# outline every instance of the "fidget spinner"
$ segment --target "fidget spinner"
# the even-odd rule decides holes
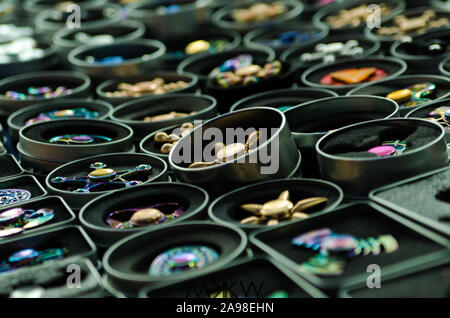
[[[283,46],[288,45],[303,43],[310,41],[316,38],[320,35],[320,31],[310,32],[290,31],[281,33],[276,39],[270,39],[258,41],[262,44],[267,45],[273,47],[279,47]]]
[[[45,86],[46,87],[28,87],[27,94],[22,93],[14,91],[6,91],[5,96],[11,99],[17,100],[38,99],[45,99],[57,97],[70,94],[72,93],[72,90],[64,86],[59,86],[55,89]]]
[[[168,134],[164,132],[159,132],[155,134],[154,139],[155,143],[159,143],[160,144],[162,143],[160,150],[162,154],[169,154],[174,145],[184,136],[188,134],[194,129],[194,125],[190,123],[183,123],[180,128],[175,129],[171,134]]]
[[[41,58],[45,55],[45,51],[38,47],[36,40],[31,37],[20,37],[15,39],[10,42],[4,44],[0,44],[0,64],[6,64],[16,62],[23,62]]]
[[[442,106],[440,107],[435,109],[431,112],[429,114],[427,118],[425,119],[436,122],[443,126],[446,131],[450,131],[450,106]]]
[[[338,86],[359,84],[359,83],[376,81],[380,80],[388,75],[387,71],[373,67],[365,67],[361,68],[354,68],[344,69],[337,71],[332,72],[328,74],[321,78],[320,84]]]
[[[67,134],[69,135],[65,135],[53,137],[49,139],[49,143],[66,144],[70,145],[89,144],[101,142],[108,142],[112,141],[112,138],[104,136],[97,135],[79,134]]]
[[[397,240],[391,235],[382,235],[377,238],[370,237],[367,239],[358,239],[351,235],[334,233],[329,227],[311,231],[296,237],[291,241],[294,246],[305,247],[320,252],[301,264],[299,269],[318,275],[334,276],[342,274],[345,268],[347,259],[353,258],[359,256],[376,255],[380,255],[382,251],[389,253],[396,251],[399,247]]]
[[[36,210],[29,209],[25,210],[20,208],[13,208],[0,213],[0,237],[5,237],[15,235],[21,233],[25,230],[37,227],[49,221],[54,218],[54,212],[52,209],[42,208],[36,211]]]
[[[268,3],[260,2],[256,3],[247,8],[234,9],[231,13],[231,17],[235,22],[244,23],[261,22],[273,19],[283,14],[288,10],[284,3],[276,1],[272,3]]]
[[[297,201],[295,205],[289,200],[290,192],[286,190],[281,193],[277,199],[264,203],[263,205],[259,204],[247,204],[241,205],[242,209],[255,215],[241,220],[241,224],[267,224],[268,226],[277,225],[281,221],[291,219],[303,219],[308,218],[308,214],[303,212],[328,201],[327,197],[313,197]]]
[[[0,206],[4,206],[27,200],[31,197],[31,193],[29,191],[21,189],[0,189]]]
[[[231,161],[239,157],[248,153],[252,150],[256,148],[260,137],[259,131],[254,131],[249,135],[245,144],[241,143],[235,143],[227,145],[223,143],[219,142],[214,145],[215,155],[216,159],[212,161],[206,162],[195,162],[189,165],[188,168],[202,168],[211,166]]]
[[[106,65],[110,66],[111,65],[119,65],[124,63],[125,61],[125,59],[121,56],[112,56],[106,57],[99,59],[97,59],[91,56],[88,56],[86,59],[87,62],[93,64]]]
[[[115,211],[109,214],[106,221],[111,227],[118,229],[124,229],[140,227],[151,225],[154,225],[173,220],[183,215],[185,211],[184,207],[178,203],[172,203],[162,203],[154,204],[144,208],[134,208]]]
[[[72,109],[55,110],[53,111],[40,113],[37,117],[27,120],[25,124],[27,126],[34,123],[44,121],[48,121],[56,119],[75,118],[84,118],[88,119],[97,118],[99,114],[94,111],[90,111],[85,108],[76,108]]]
[[[372,153],[378,156],[379,157],[385,157],[397,155],[401,155],[406,149],[407,146],[405,141],[396,140],[394,141],[389,141],[383,142],[381,146],[377,146],[372,148],[367,151],[371,153]]]
[[[340,58],[353,57],[360,55],[364,53],[364,49],[360,46],[358,40],[349,40],[344,43],[340,42],[336,42],[325,44],[326,43],[317,44],[315,47],[315,52],[307,53],[303,53],[300,57],[300,61],[303,63],[321,62],[326,63],[336,62],[335,61]]]
[[[158,255],[152,262],[149,269],[149,276],[165,276],[182,273],[187,271],[200,269],[212,264],[219,258],[219,254],[213,249],[206,246],[198,245],[194,245],[190,246],[183,246],[170,249]]]
[[[196,114],[196,111],[193,111],[189,113],[183,113],[172,111],[169,113],[168,113],[152,116],[147,116],[144,118],[144,122],[154,122],[158,121],[169,120],[177,118],[180,118]]]
[[[386,97],[398,103],[402,107],[408,107],[417,106],[421,104],[427,103],[433,101],[429,98],[426,98],[435,93],[436,85],[432,83],[419,83],[400,90],[395,91],[387,95]]]
[[[147,164],[142,164],[130,169],[122,171],[117,171],[111,168],[107,168],[107,164],[100,162],[92,163],[90,167],[92,170],[87,176],[71,177],[56,177],[50,180],[52,184],[66,184],[70,187],[75,187],[76,189],[72,192],[81,193],[87,193],[101,191],[105,191],[109,189],[125,188],[136,186],[142,184],[142,181],[136,180],[128,180],[131,178],[136,178],[141,179],[148,176],[153,168]]]
[[[12,271],[22,267],[28,266],[32,266],[40,264],[46,263],[53,260],[59,260],[63,259],[68,252],[66,248],[53,248],[39,251],[32,249],[25,249],[15,253],[8,257],[8,259],[0,263],[0,273]]]
[[[357,27],[361,24],[371,20],[373,13],[367,4],[361,4],[361,5],[348,9],[339,10],[338,15],[333,15],[326,17],[325,22],[333,29],[337,29],[347,27]],[[390,14],[392,10],[389,6],[381,2],[377,4],[379,12],[381,16],[385,16]]]
[[[217,53],[222,51],[226,49],[226,48],[229,44],[229,42],[224,40],[213,40],[209,41],[201,40],[197,40],[188,44],[185,48],[185,53],[189,55],[197,54],[200,53],[208,51],[208,52],[213,53]]]

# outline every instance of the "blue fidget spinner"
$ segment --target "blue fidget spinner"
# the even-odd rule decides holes
[[[12,271],[22,267],[28,266],[32,266],[45,263],[52,260],[62,260],[67,253],[67,248],[53,248],[39,251],[32,249],[27,249],[21,250],[15,253],[8,257],[8,259],[0,263],[0,273]]]
[[[22,201],[27,200],[31,197],[31,193],[29,191],[21,189],[0,189],[0,206],[4,206],[8,205]]]
[[[149,164],[142,164],[130,169],[121,171],[117,171],[111,168],[107,168],[107,164],[100,162],[92,163],[90,167],[92,170],[87,176],[71,177],[56,177],[51,179],[51,183],[58,184],[67,183],[68,187],[78,187],[72,192],[85,193],[110,190],[111,188],[115,189],[120,188],[137,186],[143,182],[132,178],[141,179],[148,176],[151,172],[152,168]]]

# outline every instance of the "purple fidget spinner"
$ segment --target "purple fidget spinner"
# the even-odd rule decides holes
[[[21,189],[0,189],[0,206],[4,206],[8,205],[22,201],[27,200],[31,197],[31,193],[29,191]]]
[[[71,177],[56,177],[51,179],[51,183],[58,184],[67,183],[68,186],[77,187],[73,192],[80,193],[87,193],[101,191],[106,191],[113,188],[133,187],[142,184],[142,181],[130,179],[131,178],[147,177],[153,168],[147,164],[142,164],[130,169],[122,171],[117,171],[111,168],[107,168],[107,164],[100,162],[95,163],[91,164],[90,168],[93,169],[87,176]]]
[[[158,203],[142,208],[137,208],[125,209],[112,212],[107,216],[106,221],[111,227],[118,229],[123,229],[141,227],[149,225],[154,225],[173,220],[183,215],[185,211],[184,207],[178,203]]]
[[[51,143],[64,144],[75,145],[86,144],[90,144],[98,142],[109,142],[113,139],[112,138],[104,136],[97,135],[81,134],[67,134],[69,135],[56,136],[49,139],[50,144]]]

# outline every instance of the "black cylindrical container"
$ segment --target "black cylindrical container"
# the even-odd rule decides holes
[[[437,101],[435,101],[424,106],[419,107],[411,111],[404,116],[407,118],[420,118],[425,119],[433,117],[433,118],[436,117],[429,114],[432,112],[436,109],[440,107],[449,107],[450,110],[450,98],[444,98],[446,99],[441,99]],[[447,143],[450,143],[450,126],[444,125],[445,133],[445,135]]]
[[[407,75],[405,76],[401,76],[396,78],[383,80],[375,83],[370,83],[356,88],[347,93],[347,95],[368,95],[386,97],[388,94],[398,90],[404,89],[412,85],[429,82],[436,85],[435,92],[424,97],[434,100],[439,100],[450,96],[450,79],[443,76],[431,75]],[[405,107],[400,105],[399,110],[402,117],[411,111],[427,104],[426,102],[417,106],[411,106]]]
[[[211,21],[214,25],[220,28],[233,30],[243,34],[253,29],[260,27],[270,27],[282,23],[294,20],[302,13],[304,6],[302,2],[294,0],[284,0],[280,1],[286,6],[286,11],[275,18],[262,21],[249,22],[249,23],[233,21],[232,16],[231,17],[233,11],[239,9],[247,9],[255,4],[262,3],[272,3],[279,0],[265,0],[261,1],[257,0],[250,0],[248,1],[241,1],[243,3],[233,4],[220,9],[213,14]]]
[[[256,257],[251,259],[236,260],[229,265],[213,273],[208,273],[192,279],[180,282],[170,283],[155,287],[149,286],[142,289],[138,294],[142,298],[223,298],[264,298],[268,297],[311,298],[325,298],[326,296],[320,291],[271,258],[260,257]],[[227,290],[220,289],[221,286],[229,286]]]
[[[55,89],[60,86],[64,86],[71,91],[59,96],[48,98],[51,99],[80,98],[89,96],[91,82],[88,76],[81,73],[61,71],[50,71],[48,72],[38,72],[28,73],[9,77],[0,81],[0,102],[1,106],[0,111],[0,116],[7,116],[13,112],[28,106],[42,102],[42,99],[28,98],[24,100],[16,99],[12,99],[5,96],[6,92],[10,91],[14,91],[26,94],[29,87],[48,87]]]
[[[182,138],[172,149],[169,155],[169,162],[178,180],[201,186],[212,194],[222,194],[226,191],[244,185],[267,180],[290,177],[297,171],[301,161],[301,156],[297,149],[283,113],[273,108],[260,107],[235,111],[210,120],[194,129],[191,133]],[[239,157],[220,164],[198,168],[188,168],[191,163],[210,160],[203,155],[211,155],[213,145],[220,140],[229,145],[237,141],[243,144],[251,132],[256,130],[260,131],[260,136],[267,136],[254,145],[256,148]]]
[[[180,125],[186,122],[191,122],[197,120],[204,120],[212,118],[217,115],[217,101],[212,97],[207,95],[187,94],[173,94],[165,96],[153,96],[140,98],[132,101],[127,102],[114,109],[110,116],[113,121],[129,125],[134,130],[134,140],[138,142],[147,135],[152,132],[176,124]],[[147,116],[153,116],[172,112],[173,111],[189,114],[188,116],[181,117],[165,120],[145,122],[144,119]],[[191,114],[194,110],[195,114]]]
[[[17,3],[13,3],[13,1],[10,1],[6,0],[8,1],[3,1],[0,7],[0,22],[1,24],[10,22],[14,17],[16,12],[16,7]]]
[[[64,28],[70,23],[76,23],[76,20],[73,15],[78,13],[78,11],[69,11],[54,9],[49,9],[40,13],[35,17],[34,26],[37,32],[50,42],[55,34],[55,33]],[[121,21],[121,9],[119,5],[108,4],[107,5],[100,7],[86,9],[82,8],[79,10],[80,16],[80,26],[106,26],[110,23]]]
[[[288,88],[290,89],[271,90],[267,92],[257,94],[246,97],[237,102],[231,107],[230,111],[240,110],[242,109],[261,106],[277,108],[283,111],[290,107],[314,100],[319,99],[338,96],[335,92],[326,89],[304,88]]]
[[[64,11],[65,7],[65,1],[63,0],[50,1],[46,0],[23,0],[23,7],[28,16],[35,16],[41,12],[50,9],[60,8],[61,11]],[[79,0],[75,3],[79,6],[84,9],[94,8],[102,6],[106,4],[108,0]]]
[[[318,26],[323,25],[329,27],[331,34],[350,34],[359,33],[367,26],[368,21],[361,21],[361,23],[355,26],[353,25],[347,25],[340,28],[335,28],[326,23],[326,19],[331,16],[335,16],[343,10],[349,11],[362,5],[379,5],[382,3],[388,6],[392,10],[387,16],[381,16],[381,22],[383,22],[402,13],[406,7],[405,0],[376,0],[378,1],[370,0],[348,0],[341,3],[332,4],[321,9],[313,15],[313,23]],[[375,14],[376,12],[373,8],[366,13],[370,13]],[[376,20],[368,18],[370,22],[374,23]],[[344,14],[350,15],[351,13],[344,11]]]
[[[381,57],[369,57],[353,60],[346,60],[332,64],[319,64],[308,69],[302,74],[301,79],[304,84],[310,87],[319,88],[324,88],[332,90],[342,95],[355,88],[365,84],[365,82],[355,84],[343,85],[329,85],[321,84],[320,81],[324,76],[333,72],[351,68],[357,68],[374,67],[385,71],[387,75],[384,79],[393,79],[402,74],[406,71],[407,67],[405,62],[397,58]]]
[[[448,1],[446,0],[431,0],[431,2],[432,6],[433,6],[440,9],[447,10],[447,11],[450,10],[450,5]]]
[[[115,193],[109,193],[101,196],[91,201],[83,207],[79,214],[80,222],[90,236],[97,245],[106,248],[123,238],[137,232],[158,230],[162,225],[173,225],[191,219],[198,219],[205,214],[209,199],[208,194],[203,189],[189,184],[162,182],[158,182],[140,186],[134,189],[128,189]],[[122,229],[116,228],[109,225],[106,220],[109,214],[115,211],[133,209],[144,209],[156,205],[154,204],[175,203],[179,204],[183,207],[184,211],[182,215],[172,220],[167,220],[161,223],[138,227]],[[131,211],[127,217],[131,217],[132,213]]]
[[[312,45],[318,43],[328,35],[328,28],[324,26],[315,26],[311,24],[300,22],[289,22],[269,27],[263,27],[252,30],[245,35],[243,39],[244,45],[257,48],[262,45],[267,45],[273,49],[277,54],[279,56],[286,50],[293,46],[303,45]],[[295,32],[304,35],[300,42],[297,38],[296,42],[282,42],[279,37],[284,34],[287,37],[288,32],[294,36]],[[298,38],[301,35],[295,35]]]
[[[24,173],[24,171],[20,165],[15,158],[15,157],[9,154],[0,154],[0,179],[18,176]]]
[[[66,57],[69,52],[79,46],[86,44],[96,44],[95,40],[91,38],[84,39],[76,36],[82,33],[92,37],[103,35],[108,35],[112,38],[97,40],[98,42],[108,44],[114,42],[135,40],[141,38],[145,32],[145,27],[141,22],[130,20],[123,20],[123,21],[108,23],[107,25],[95,26],[83,26],[75,29],[65,28],[58,31],[53,38],[53,45],[61,56]]]
[[[152,0],[148,1],[139,1],[129,4],[126,8],[129,18],[140,21],[146,25],[148,34],[153,37],[163,40],[178,36],[192,35],[202,29],[200,28],[209,22],[212,11],[212,4],[213,0],[177,0],[173,1],[165,0],[161,0],[155,1]],[[168,9],[169,5],[173,8]]]
[[[375,204],[355,203],[345,205],[332,211],[309,218],[301,222],[297,222],[278,227],[257,232],[251,235],[250,241],[259,248],[294,271],[298,275],[322,289],[335,293],[341,288],[355,283],[364,284],[367,288],[367,279],[375,270],[368,271],[370,265],[377,264],[382,270],[382,277],[388,277],[391,273],[403,274],[420,266],[434,261],[448,254],[448,240],[420,226],[413,222]],[[377,242],[381,236],[392,236],[391,243],[380,250],[369,248],[368,255],[361,254],[351,258],[343,255],[332,260],[342,260],[343,262],[333,262],[332,266],[321,266],[323,258],[314,258],[319,256],[319,251],[305,246],[297,246],[293,244],[293,239],[307,233],[318,230],[328,228],[336,234],[348,235],[358,240]],[[389,285],[382,279],[382,289],[389,289]],[[324,275],[320,274],[321,268]]]
[[[19,140],[19,130],[23,127],[29,125],[28,121],[39,116],[42,113],[78,108],[85,108],[87,111],[98,114],[91,119],[103,119],[107,118],[112,110],[112,106],[108,103],[100,100],[78,99],[66,99],[64,102],[52,100],[48,101],[43,101],[16,111],[9,116],[7,121],[8,127],[8,131],[12,144],[15,145]]]
[[[275,57],[275,53],[270,47],[261,47],[254,49],[241,47],[239,48],[214,54],[200,54],[189,57],[180,63],[177,68],[177,72],[181,74],[184,73],[192,73],[198,76],[199,84],[202,90],[206,88],[206,83],[209,75],[212,70],[220,65],[227,60],[228,60],[242,54],[251,54],[255,62],[259,64],[266,63],[273,60]]]
[[[341,202],[343,198],[343,192],[339,187],[332,183],[325,181],[314,179],[280,179],[259,183],[234,190],[219,197],[209,206],[208,211],[209,217],[216,222],[236,226],[248,232],[271,227],[266,224],[242,224],[241,220],[254,215],[244,210],[240,206],[244,204],[261,204],[278,198],[282,191],[288,190],[290,195],[289,199],[294,205],[299,201],[307,198],[316,197],[325,197],[329,200],[304,212],[311,215],[331,210],[338,206]],[[285,224],[291,222],[299,221],[299,219],[282,220],[278,225]]]
[[[145,97],[152,96],[152,94],[137,96],[124,96],[122,97],[109,94],[107,93],[116,91],[120,83],[124,83],[135,84],[139,82],[150,81],[154,80],[156,78],[162,78],[166,84],[179,81],[188,82],[187,86],[177,89],[169,91],[163,94],[182,93],[188,93],[195,92],[198,87],[198,79],[196,75],[188,73],[180,74],[173,72],[153,72],[148,74],[138,75],[121,79],[111,79],[101,83],[96,89],[96,93],[99,97],[115,106],[135,99],[141,97]]]
[[[38,123],[22,128],[19,132],[19,139],[18,150],[20,155],[21,161],[29,167],[43,171],[48,172],[65,163],[86,157],[107,153],[132,151],[133,147],[132,140],[133,136],[133,132],[131,128],[122,124],[104,120],[84,119],[64,119]],[[67,135],[86,135],[93,136],[93,142],[87,143],[73,141],[65,143],[61,142],[51,142],[50,139]],[[100,136],[106,138],[100,138],[95,136]]]
[[[241,43],[241,38],[240,34],[232,30],[218,29],[211,27],[203,28],[191,35],[170,38],[164,41],[168,51],[164,57],[164,65],[166,70],[176,70],[179,63],[189,57],[200,54],[207,54],[220,53],[221,51],[217,52],[217,48],[211,48],[211,45],[208,50],[197,53],[191,54],[186,53],[187,46],[192,42],[200,40],[207,41],[216,41],[221,40],[227,43],[222,51],[236,49]]]
[[[68,60],[72,67],[90,76],[97,81],[102,81],[114,78],[118,78],[136,75],[141,75],[159,68],[166,50],[165,45],[160,41],[144,39],[129,41],[104,45],[85,45],[72,50],[68,56]],[[97,59],[101,59],[115,57],[120,57],[125,61],[118,63],[114,62],[110,63],[106,63],[92,62],[87,59],[91,57]]]
[[[70,205],[74,210],[78,210],[89,201],[106,193],[147,183],[161,181],[167,181],[167,165],[163,160],[149,155],[141,154],[112,153],[85,158],[68,163],[52,171],[47,177],[45,182],[48,189],[53,194],[62,196]],[[91,166],[96,163],[102,163],[104,167],[99,169],[108,170],[113,174],[114,178],[96,178],[91,173],[99,168]],[[151,169],[139,169],[143,165],[149,165]],[[132,173],[126,174],[126,172],[132,170]],[[67,179],[61,179],[56,177],[64,177]],[[74,178],[79,179],[79,181],[72,179]],[[108,182],[114,179],[114,182]]]
[[[438,74],[439,65],[446,57],[450,49],[450,41],[447,40],[450,38],[450,29],[436,29],[419,36],[415,37],[413,41],[404,42],[400,41],[397,41],[393,43],[390,49],[390,54],[407,62],[408,66],[408,72],[414,74]]]
[[[371,28],[366,27],[364,31],[365,36],[370,39],[376,39],[380,41],[383,48],[389,51],[389,47],[397,40],[401,38],[400,36],[396,37],[388,35],[378,35],[380,28]],[[405,10],[402,15],[409,19],[420,17],[425,11],[430,10],[435,11],[436,15],[436,19],[443,18],[443,17],[450,18],[450,13],[447,11],[442,9],[438,9],[431,7],[422,7],[420,8],[416,8]],[[397,17],[391,17],[390,19],[385,21],[381,24],[381,28],[386,27],[391,27],[395,26],[394,22]],[[409,37],[415,38],[418,34],[414,32],[406,35]],[[413,28],[414,31],[418,28]]]
[[[447,146],[445,139],[445,131],[441,125],[424,120],[408,118],[409,119],[389,119],[369,121],[344,127],[321,138],[316,145],[316,149],[321,173],[324,178],[333,182],[342,187],[347,197],[367,197],[368,193],[375,188],[434,169],[440,168],[446,165],[448,161]],[[369,151],[374,147],[382,146],[382,144],[390,141],[397,141],[406,143],[406,148],[402,154],[381,157]]]
[[[319,42],[309,43],[293,46],[284,51],[281,55],[280,59],[284,62],[289,62],[298,68],[299,76],[301,75],[300,73],[308,68],[321,63],[325,61],[323,59],[316,61],[306,62],[301,60],[302,55],[306,53],[313,54],[316,50],[316,46],[321,45],[330,45],[328,44],[339,42],[343,44],[350,40],[356,40],[358,44],[357,45],[362,48],[363,52],[354,56],[353,58],[363,58],[377,53],[380,48],[379,42],[375,40],[370,40],[359,34],[354,34],[350,36],[346,35],[336,35],[328,36]],[[335,61],[341,61],[352,57],[333,54],[335,57]]]
[[[119,241],[109,248],[103,258],[103,265],[106,272],[106,280],[109,285],[129,296],[136,296],[142,287],[158,283],[173,282],[179,280],[185,280],[218,269],[234,260],[242,254],[247,244],[247,238],[242,230],[234,227],[205,222],[185,222],[187,223],[162,227],[154,231],[148,231],[136,233]],[[149,268],[152,262],[159,254],[176,247],[198,245],[207,247],[216,251],[218,257],[214,262],[203,268],[182,272],[177,274],[160,276],[153,276],[149,274]],[[127,258],[127,262],[122,261]]]
[[[319,176],[315,147],[317,141],[331,131],[353,124],[370,120],[394,117],[398,115],[398,106],[395,102],[385,98],[366,96],[356,96],[346,97],[342,96],[340,97],[333,97],[316,100],[301,104],[286,111],[285,115],[295,141],[303,156],[302,166],[302,170],[305,176]]]
[[[24,73],[31,72],[43,71],[51,69],[59,62],[59,57],[55,49],[48,44],[44,43],[38,38],[33,36],[32,38],[36,40],[37,44],[37,48],[44,50],[44,55],[41,57],[23,61],[15,61],[8,63],[0,63],[0,80],[7,77]]]

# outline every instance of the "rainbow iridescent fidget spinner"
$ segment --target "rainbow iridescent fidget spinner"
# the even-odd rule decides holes
[[[94,111],[90,111],[85,108],[75,108],[71,109],[56,110],[47,112],[40,113],[37,117],[28,119],[24,125],[28,126],[34,123],[44,121],[48,121],[57,119],[74,118],[79,118],[92,119],[98,117],[99,113]]]
[[[154,276],[167,276],[191,270],[203,268],[215,262],[219,258],[219,254],[213,249],[206,246],[198,245],[190,245],[188,246],[184,246],[172,248],[158,255],[152,262],[149,269],[149,275]]]
[[[104,136],[97,135],[81,134],[67,134],[69,135],[56,136],[49,139],[49,143],[67,144],[71,145],[88,144],[96,143],[101,142],[108,142],[112,141],[112,138]]]
[[[29,209],[25,210],[21,208],[13,208],[0,213],[0,237],[5,237],[15,235],[21,233],[26,230],[37,227],[53,219],[55,215],[53,209],[42,208],[38,210]]]
[[[73,187],[77,188],[72,192],[83,193],[87,193],[99,191],[105,191],[119,188],[136,186],[144,182],[136,179],[142,179],[148,177],[152,170],[151,166],[147,164],[142,164],[130,169],[122,171],[117,171],[111,168],[107,168],[107,164],[100,162],[95,163],[91,164],[90,168],[93,169],[87,176],[71,177],[56,177],[50,180],[52,184],[60,184],[67,183],[68,187]]]
[[[66,248],[53,248],[39,251],[32,249],[24,249],[17,252],[8,257],[8,259],[0,263],[0,273],[12,271],[22,267],[28,266],[32,266],[45,263],[52,260],[59,260],[63,259],[68,252]]]
[[[0,206],[4,206],[8,205],[22,201],[27,200],[31,197],[31,193],[29,191],[21,189],[0,189]]]

